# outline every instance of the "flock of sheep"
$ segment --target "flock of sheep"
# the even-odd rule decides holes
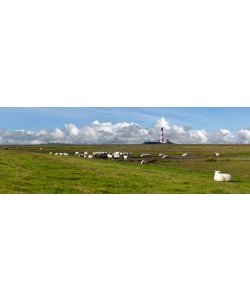
[[[75,152],[75,156],[77,156],[85,158],[99,158],[114,159],[118,159],[122,158],[126,161],[130,158],[128,157],[132,157],[132,152],[113,152],[115,153],[107,152],[92,152],[92,154],[91,154],[87,152],[79,153],[81,152]],[[65,153],[57,152],[53,154],[55,155],[64,156],[69,156],[69,153]],[[54,152],[50,152],[49,155],[52,155],[53,153]]]
[[[114,159],[123,159],[124,161],[128,161],[131,156],[132,158],[132,152],[120,152],[116,151],[118,152],[92,152],[92,154],[91,154],[87,152],[80,153],[82,152],[74,152],[75,156],[77,156],[90,159],[93,158],[104,158],[113,160]],[[231,181],[233,177],[229,174],[224,174],[220,172],[222,171],[216,170],[215,169],[214,180],[217,181]],[[152,156],[150,155],[152,154],[143,153],[139,156],[144,159],[140,160],[140,164],[146,164],[147,162],[145,158]],[[56,152],[54,155],[65,156],[69,156],[69,153],[61,152]],[[160,152],[159,156],[163,159],[167,158],[169,156]],[[188,157],[188,153],[183,153],[181,156],[182,160]],[[215,157],[220,157],[220,153],[216,152],[215,153]],[[54,152],[50,152],[49,155],[53,155]]]

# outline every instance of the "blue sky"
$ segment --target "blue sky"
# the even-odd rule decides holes
[[[250,128],[250,108],[217,108],[194,107],[162,108],[141,108],[127,108],[116,107],[104,108],[76,107],[70,108],[66,107],[62,108],[26,108],[0,108],[0,128],[8,130],[24,129],[29,130],[46,129],[61,128],[68,123],[72,123],[78,126],[88,125],[94,121],[117,123],[120,122],[135,122],[144,127],[151,127],[159,118],[164,117],[171,124],[176,124],[180,126],[187,126],[196,129],[216,130],[225,128],[233,132],[242,129],[246,129]]]

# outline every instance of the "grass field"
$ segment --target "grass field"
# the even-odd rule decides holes
[[[147,193],[152,194],[159,193],[172,194],[223,193],[250,193],[250,145],[158,145],[103,145],[79,146],[53,145],[8,147],[8,151],[0,147],[0,193],[19,193],[32,194],[65,193],[69,194],[90,193],[111,193],[134,194]],[[126,152],[133,151],[133,157],[127,162],[122,160],[92,159],[86,159],[74,156],[75,151],[85,152],[104,151],[120,151],[124,147]],[[217,182],[213,181],[214,170],[232,174],[233,182]],[[147,164],[141,165],[140,153],[150,153],[151,157],[147,159]],[[49,151],[56,152],[68,152],[70,156],[61,156],[49,155]],[[159,152],[168,154],[168,159],[163,159],[158,156]],[[188,151],[188,158],[180,159],[181,154]],[[214,155],[215,151],[220,152],[221,156],[217,159]]]

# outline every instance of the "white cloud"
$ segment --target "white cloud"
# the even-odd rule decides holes
[[[73,124],[65,124],[64,127],[67,135],[68,134],[72,136],[77,136],[79,133],[79,129]]]
[[[166,129],[170,129],[169,122],[168,124],[167,120],[163,117],[162,116],[160,120],[157,120],[155,127],[156,128],[160,128],[162,127]]]
[[[239,130],[238,133],[239,142],[247,144],[248,143],[250,143],[250,130],[248,129],[244,130]]]
[[[130,123],[124,122],[112,124],[111,122],[102,123],[97,120],[88,125],[78,127],[73,124],[65,124],[62,129],[57,128],[50,130],[22,130],[8,131],[0,128],[0,144],[29,144],[52,143],[75,143],[94,144],[117,143],[142,143],[147,140],[153,141],[160,139],[160,128],[163,127],[165,138],[175,143],[199,144],[212,143],[250,143],[250,129],[245,129],[239,130],[235,135],[227,129],[220,129],[216,131],[208,131],[204,129],[193,129],[189,127],[181,126],[174,124],[170,124],[163,116],[161,119],[156,121],[155,125],[151,128],[145,128],[136,123]]]
[[[53,130],[51,134],[51,135],[55,140],[62,139],[64,138],[64,134],[62,130],[58,128],[57,128]]]

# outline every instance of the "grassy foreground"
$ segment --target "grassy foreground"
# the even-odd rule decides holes
[[[45,194],[52,193],[65,193],[69,194],[90,193],[117,193],[128,194],[151,193],[149,194],[160,193],[194,194],[201,193],[250,193],[250,145],[111,145],[85,146],[44,145],[40,146],[21,146],[17,147],[9,146],[7,151],[0,147],[0,193],[41,193]],[[123,146],[127,152],[133,151],[133,157],[129,162],[101,159],[86,159],[74,156],[75,151],[85,152],[102,151],[120,151]],[[214,170],[220,170],[233,176],[233,182],[217,182],[213,181]],[[149,153],[153,155],[147,160],[147,164],[141,165],[140,153]],[[49,155],[49,151],[56,152],[69,152],[70,156],[61,156]],[[181,154],[188,151],[188,159],[180,159]],[[169,154],[167,159],[159,158],[159,153]],[[215,159],[214,151],[220,152],[221,156]]]

